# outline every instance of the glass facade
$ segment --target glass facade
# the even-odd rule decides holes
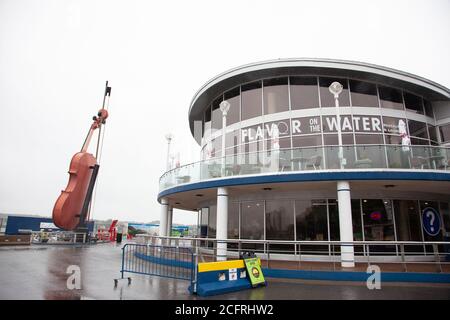
[[[299,200],[291,199],[275,200],[266,200],[244,201],[238,202],[230,201],[228,216],[228,238],[233,239],[321,241],[339,241],[339,211],[336,199],[314,200]],[[354,241],[442,241],[445,233],[450,231],[450,215],[448,202],[388,199],[351,199]],[[437,236],[431,236],[422,231],[421,216],[423,210],[428,207],[432,207],[439,213],[442,223],[442,229]],[[205,230],[206,224],[208,232],[204,237],[215,238],[216,234],[216,205],[200,210],[201,229]],[[281,253],[294,251],[294,247],[290,245],[271,245],[271,250]],[[329,250],[328,246],[306,246],[302,249],[314,253],[322,253]],[[395,246],[371,246],[371,252],[395,251]],[[243,248],[258,250],[264,250],[263,245],[243,244]],[[416,248],[408,246],[407,250],[417,252],[423,252],[428,249],[421,246]]]
[[[285,149],[329,145],[337,145],[337,121],[335,115],[326,115],[328,109],[333,112],[335,105],[334,99],[328,88],[333,81],[338,81],[345,87],[339,98],[340,107],[370,108],[377,111],[362,115],[361,109],[348,109],[341,114],[341,127],[343,134],[343,145],[402,144],[402,135],[409,135],[411,145],[438,145],[439,141],[444,142],[450,141],[450,129],[445,126],[436,127],[430,102],[412,93],[374,83],[354,79],[308,76],[286,76],[265,79],[244,84],[226,91],[214,99],[204,113],[203,119],[202,160],[220,156],[221,144],[222,115],[219,107],[221,101],[226,100],[231,104],[227,119],[227,126],[234,125],[234,131],[227,132],[226,155],[255,151],[271,150],[275,148]],[[398,117],[386,116],[380,111],[384,109],[397,109]],[[294,113],[308,108],[311,112],[310,117],[296,117]],[[245,126],[246,120],[261,117],[257,125]],[[280,120],[271,120],[273,116],[282,113],[287,116]],[[415,119],[409,119],[414,114]],[[416,118],[423,117],[422,121]]]

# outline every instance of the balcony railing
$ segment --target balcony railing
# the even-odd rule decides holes
[[[188,164],[171,170],[160,177],[160,191],[183,184],[199,182],[217,178],[232,177],[248,175],[290,172],[297,172],[340,169],[339,150],[342,148],[344,170],[396,169],[427,170],[450,170],[450,148],[434,146],[371,145],[364,146],[358,145],[350,145],[346,146],[325,146],[252,152],[219,157]]]

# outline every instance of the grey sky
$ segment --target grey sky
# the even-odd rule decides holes
[[[165,133],[171,131],[175,136],[172,151],[180,152],[182,164],[199,159],[199,150],[190,134],[187,118],[189,104],[194,94],[207,80],[228,69],[255,61],[294,57],[315,57],[354,60],[378,64],[412,73],[450,87],[450,0],[406,1],[260,1],[124,1],[0,0],[0,213],[51,215],[54,202],[69,180],[68,169],[71,158],[80,148],[93,116],[101,105],[105,79],[112,87],[110,114],[107,125],[93,218],[147,221],[159,219],[159,206],[156,200],[159,178],[165,169],[166,149]],[[174,222],[194,224],[196,216],[187,212],[175,211]]]

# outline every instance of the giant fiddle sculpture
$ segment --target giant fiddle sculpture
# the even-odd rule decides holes
[[[70,177],[66,188],[61,193],[54,206],[53,213],[53,221],[56,226],[62,229],[67,230],[85,229],[85,222],[87,217],[93,190],[99,167],[97,161],[101,136],[101,129],[108,116],[108,112],[105,108],[105,100],[108,95],[108,101],[111,91],[111,87],[108,87],[108,82],[106,82],[106,86],[102,109],[99,110],[97,116],[93,116],[93,122],[90,128],[87,136],[80,151],[73,156],[70,164],[69,173]],[[92,137],[96,129],[100,130],[98,135],[96,156],[87,152]]]

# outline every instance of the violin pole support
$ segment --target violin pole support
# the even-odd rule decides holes
[[[83,233],[87,236],[83,238],[87,240],[87,238],[89,231],[85,221],[86,219],[89,208],[89,205],[91,201],[94,188],[96,180],[98,173],[99,167],[98,163],[93,166],[89,168],[93,170],[92,173],[86,194],[86,195],[80,215],[79,223],[75,231],[77,233]]]

